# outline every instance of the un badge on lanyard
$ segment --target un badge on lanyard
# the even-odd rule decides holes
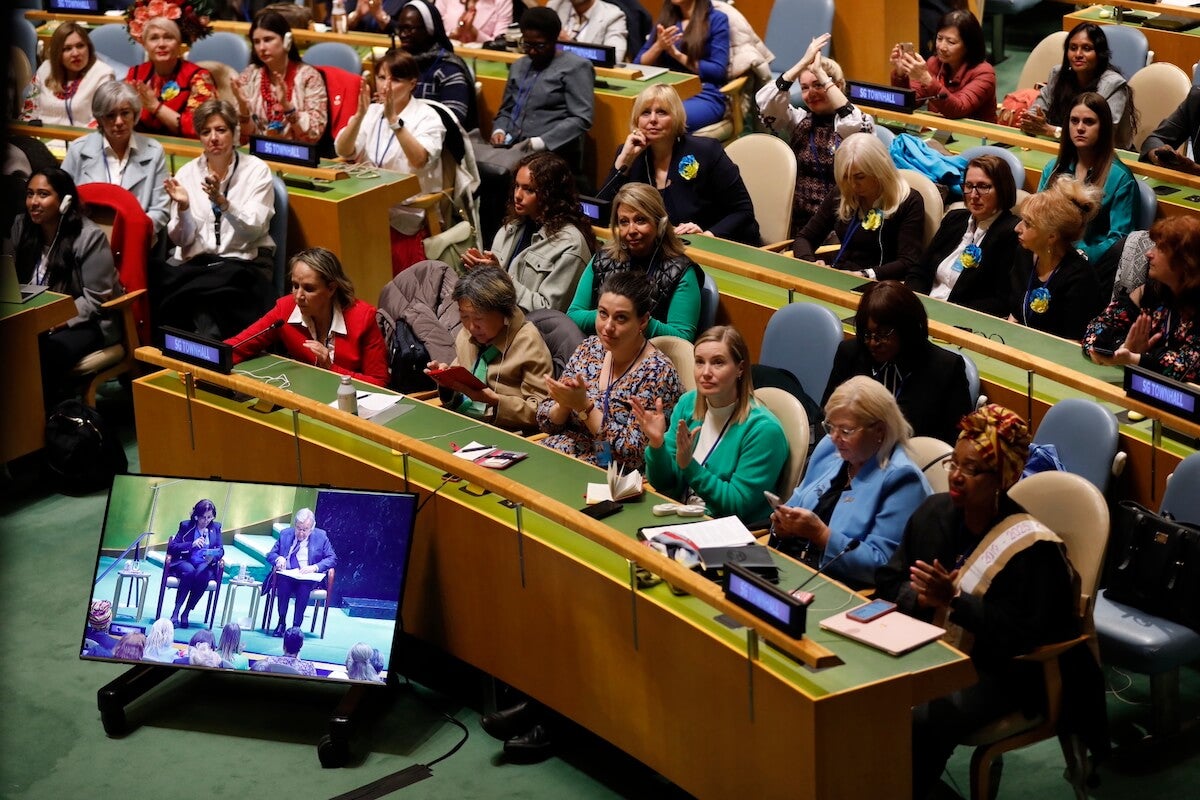
[[[607,468],[612,461],[613,457],[611,443],[606,439],[595,442],[595,449],[597,465],[602,468]]]

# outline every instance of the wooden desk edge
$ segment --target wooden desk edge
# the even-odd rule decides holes
[[[1192,422],[1127,396],[1123,388],[1072,370],[1068,367],[931,318],[928,331],[939,339],[959,345],[970,351],[989,356],[1105,401],[1169,424],[1171,428],[1187,435],[1200,438],[1200,423]],[[751,265],[736,259],[689,247],[686,253],[697,263],[781,288],[797,291],[805,296],[854,310],[858,307],[859,295],[772,270]]]
[[[727,601],[717,585],[671,560],[590,518],[564,503],[548,498],[499,472],[457,458],[438,447],[332,408],[323,403],[239,375],[225,375],[164,356],[158,348],[143,346],[136,351],[137,360],[183,374],[191,373],[197,378],[298,411],[310,417],[383,446],[413,455],[421,461],[461,476],[498,494],[520,503],[531,510],[655,573],[738,622],[792,657],[813,668],[823,668],[843,663],[833,652],[809,639],[793,640]]]
[[[1165,6],[1131,0],[1119,0],[1102,5],[1115,6],[1130,10],[1142,11],[1157,14],[1168,14],[1174,16],[1186,17],[1194,19],[1200,19],[1200,9],[1184,6]],[[1079,8],[1080,4],[1077,0],[1051,0],[1055,2],[1072,6],[1079,10],[1084,10],[1103,6],[1097,3],[1090,4],[1085,8]],[[1118,20],[1110,19],[1104,21],[1119,25]]]

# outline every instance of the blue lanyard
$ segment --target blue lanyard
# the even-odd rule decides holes
[[[375,141],[375,154],[373,161],[376,167],[382,168],[385,160],[396,138],[393,133],[383,150],[382,154],[380,154],[380,139],[382,134],[383,124],[385,117],[382,110],[376,126]]]
[[[856,211],[852,219],[842,240],[838,253],[833,262],[833,266],[836,267],[842,258],[849,242],[858,229],[861,223],[861,215]]]
[[[523,107],[526,100],[542,74],[541,69],[530,73],[523,85],[520,85],[514,103],[512,115],[512,119],[519,133],[522,129],[521,123]],[[514,136],[514,140],[518,137]]]
[[[638,362],[646,347],[647,341],[643,345],[638,354],[621,374],[614,379],[612,373],[611,369],[608,383],[602,397],[602,431],[606,428],[610,407],[610,397],[611,389],[614,383],[618,383]]]

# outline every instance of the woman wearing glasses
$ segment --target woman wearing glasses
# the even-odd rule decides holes
[[[947,627],[946,641],[969,652],[979,677],[978,683],[914,709],[913,748],[913,797],[926,797],[956,745],[971,733],[1042,695],[1040,665],[1013,659],[1044,644],[1071,639],[1078,631],[1078,587],[1062,541],[1011,500],[1007,493],[1022,475],[1031,437],[1026,423],[1015,412],[990,404],[964,418],[952,457],[944,463],[949,471],[949,492],[931,496],[915,511],[891,560],[874,574],[878,597],[896,602],[901,611]]]
[[[826,403],[836,389],[852,376],[863,375],[879,381],[895,399],[915,435],[935,437],[949,443],[954,441],[959,419],[973,408],[974,400],[970,395],[964,362],[961,356],[933,344],[928,337],[928,318],[923,305],[912,291],[897,281],[883,281],[870,285],[862,295],[855,317],[856,337],[839,344],[823,399]]]
[[[779,506],[771,516],[771,545],[812,565],[828,568],[826,573],[853,586],[871,585],[877,568],[888,562],[897,547],[908,518],[932,491],[919,468],[907,456],[904,446],[912,431],[891,394],[881,383],[865,376],[855,376],[836,389],[826,403],[824,428],[828,434],[813,451],[803,481],[785,505]]]
[[[976,156],[968,163],[963,187],[966,208],[953,210],[946,214],[920,262],[909,270],[904,282],[914,291],[997,316],[1008,315],[1007,298],[1009,287],[1009,272],[1018,248],[1015,229],[1019,219],[1010,210],[1016,201],[1016,185],[1008,165],[997,155]]]

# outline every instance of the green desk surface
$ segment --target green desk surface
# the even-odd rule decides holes
[[[1141,28],[1140,24],[1133,22],[1121,22],[1108,17],[1101,16],[1102,5],[1077,10],[1072,14],[1073,18],[1106,24],[1119,25],[1126,27]],[[1197,46],[1200,47],[1200,29],[1194,28],[1189,30],[1179,31],[1168,31],[1173,34],[1192,37],[1196,37]],[[1164,6],[1159,14],[1179,16],[1172,7]],[[1143,12],[1139,10],[1138,13],[1146,13],[1156,16],[1156,12]],[[1155,2],[1158,0],[1145,0],[1145,2]]]
[[[766,645],[759,647],[760,661],[816,699],[866,684],[952,662],[958,658],[952,650],[936,644],[896,658],[819,629],[819,620],[843,609],[847,610],[860,603],[849,590],[822,577],[813,582],[817,599],[808,617],[809,636],[841,657],[843,665],[813,671]],[[448,451],[452,442],[460,445],[473,441],[526,452],[530,456],[502,473],[572,507],[583,507],[586,483],[603,481],[603,471],[522,438],[430,404],[406,398],[400,402],[409,409],[384,427],[426,442],[444,445]],[[526,509],[521,513],[524,531],[622,584],[629,583],[629,567],[625,559],[583,536]],[[265,356],[241,364],[234,372],[259,379],[286,375],[293,393],[328,403],[335,398],[339,375],[273,356]],[[302,418],[301,435],[383,469],[402,473],[402,460],[392,450],[318,421]],[[736,650],[747,651],[746,629],[732,629],[716,620],[713,607],[693,597],[675,597],[664,584],[647,591],[647,595]],[[623,512],[604,520],[616,531],[635,539],[638,527],[667,524],[673,519],[652,516],[651,507],[659,498],[648,494],[639,501],[626,504]],[[488,516],[515,526],[515,512],[499,503],[503,498],[490,493],[478,498],[460,490],[462,483],[447,483],[439,492]],[[264,415],[248,411],[243,403],[198,391],[206,403],[248,416],[290,435],[293,429],[292,413],[285,409]],[[780,586],[794,587],[813,573],[806,567],[774,553],[781,575]],[[410,459],[409,479],[432,491],[442,482],[442,470]],[[175,375],[165,371],[146,380],[154,386],[177,394],[184,390]],[[365,383],[356,384],[363,391],[382,391]]]
[[[16,316],[22,312],[47,306],[64,299],[70,299],[69,296],[50,291],[44,291],[22,303],[16,303],[0,302],[0,319],[5,319]]]

